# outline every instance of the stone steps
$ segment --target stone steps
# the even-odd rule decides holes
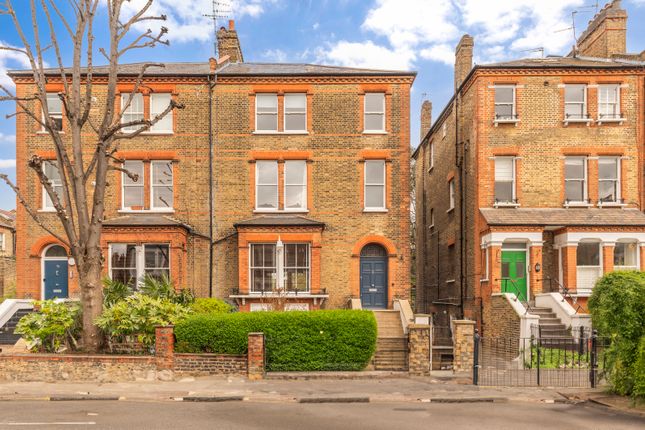
[[[400,313],[396,311],[382,310],[384,311],[373,311],[377,322],[378,333],[376,351],[372,361],[375,371],[403,371],[407,370],[407,359],[408,349],[407,338],[404,333],[400,317]]]
[[[19,309],[0,329],[0,344],[8,345],[12,345],[16,343],[21,337],[19,334],[15,334],[15,329],[18,323],[22,317],[32,312],[31,310]]]

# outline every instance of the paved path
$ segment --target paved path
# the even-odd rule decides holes
[[[124,398],[128,400],[147,400],[168,401],[189,396],[211,397],[218,396],[242,396],[248,401],[263,401],[294,402],[298,399],[317,397],[369,397],[371,401],[408,402],[419,402],[431,399],[456,399],[491,398],[515,401],[561,401],[566,399],[561,393],[573,393],[580,390],[532,388],[481,387],[451,383],[430,377],[424,378],[398,378],[359,380],[275,380],[249,381],[245,378],[200,377],[202,378],[185,378],[179,381],[165,382],[140,381],[131,383],[113,383],[107,384],[85,383],[0,383],[0,400],[35,399],[81,396]]]
[[[348,429],[357,430],[366,429],[383,430],[402,429],[410,430],[423,429],[514,429],[530,430],[563,429],[642,429],[645,423],[643,419],[610,411],[601,407],[585,405],[549,405],[533,403],[503,404],[474,404],[466,406],[457,404],[424,404],[408,405],[396,403],[338,404],[257,403],[241,402],[213,403],[126,402],[110,401],[45,402],[14,401],[0,403],[0,429],[21,427],[51,429],[69,428],[108,429],[168,429],[172,428],[191,429]]]

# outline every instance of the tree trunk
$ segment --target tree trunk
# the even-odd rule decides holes
[[[102,337],[98,328],[94,323],[95,319],[101,314],[103,303],[103,287],[101,278],[101,266],[100,251],[93,251],[91,256],[85,259],[82,265],[78,266],[80,290],[81,290],[82,317],[83,335],[82,339],[83,343],[83,349],[88,352],[97,352],[102,344]]]

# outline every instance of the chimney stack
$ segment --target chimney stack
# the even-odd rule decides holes
[[[217,33],[217,38],[219,57],[229,56],[230,62],[234,63],[243,62],[243,57],[239,40],[233,20],[229,20],[228,29],[221,27]]]
[[[464,34],[456,48],[455,55],[455,66],[454,70],[455,86],[455,90],[461,85],[473,67],[473,56],[474,40],[472,36]]]
[[[614,0],[605,5],[601,11],[597,13],[589,23],[587,28],[578,39],[576,55],[601,58],[611,58],[616,55],[626,54],[626,44],[627,12],[621,8],[621,0]]]
[[[429,131],[432,124],[432,104],[429,100],[425,100],[422,104],[421,108],[420,121],[420,141],[423,141],[424,138]]]

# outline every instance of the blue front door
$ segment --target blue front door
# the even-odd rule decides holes
[[[44,265],[44,299],[47,300],[57,298],[68,298],[68,264],[67,260],[45,260]]]
[[[387,308],[387,258],[379,257],[361,257],[361,281],[360,288],[362,308]]]

